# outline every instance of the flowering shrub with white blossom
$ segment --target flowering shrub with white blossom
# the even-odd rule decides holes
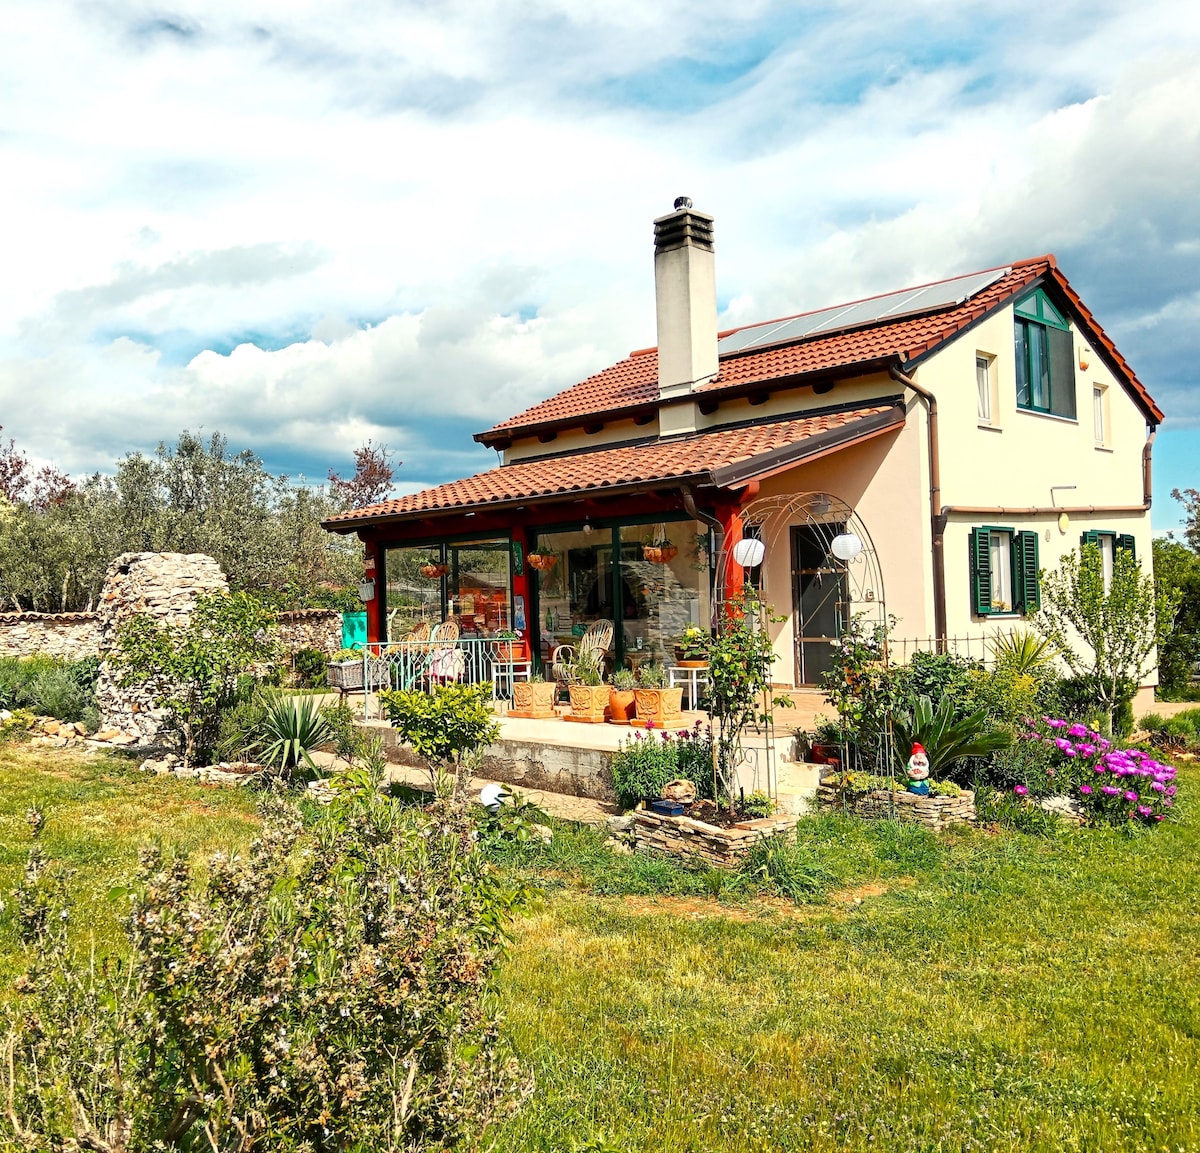
[[[1177,789],[1175,768],[1138,749],[1121,749],[1108,739],[1084,725],[1059,718],[1045,717],[1031,723],[1021,739],[1028,742],[1039,742],[1047,754],[1045,774],[1058,782],[1058,792],[1078,800],[1093,822],[1119,824],[1130,822],[1151,824],[1161,822],[1172,808]],[[1027,783],[1013,786],[1014,795],[1025,796],[1032,790]]]
[[[519,894],[508,887],[480,850],[476,814],[458,798],[441,798],[425,810],[401,806],[378,793],[379,771],[349,772],[329,810],[307,829],[293,805],[269,800],[261,835],[245,856],[216,855],[202,869],[147,848],[129,885],[128,956],[103,958],[72,948],[63,877],[47,863],[36,841],[16,898],[16,917],[29,961],[29,971],[17,981],[0,1069],[0,1145],[7,1149],[87,1149],[102,1153],[163,1153],[167,1150],[409,1153],[474,1144],[492,1119],[514,1106],[524,1090],[522,1077],[500,1044],[488,984]]]

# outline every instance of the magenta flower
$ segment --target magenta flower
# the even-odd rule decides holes
[[[1064,720],[1045,717],[1043,719],[1049,728],[1057,729],[1067,727],[1068,722]]]
[[[1176,792],[1176,785],[1170,785],[1165,789],[1167,797],[1173,797]]]
[[[1020,796],[1024,796],[1029,792],[1026,786],[1022,784],[1017,784],[1013,789],[1014,794]]]
[[[1092,786],[1084,784],[1086,785],[1081,785],[1079,790],[1082,794],[1086,795],[1090,795],[1093,791]]]
[[[1166,787],[1162,782],[1157,780],[1152,783],[1151,788],[1154,791],[1161,793],[1165,791]]]
[[[1086,726],[1076,723],[1068,728],[1068,735],[1074,738],[1082,738],[1089,735],[1089,731]]]
[[[1150,816],[1152,811],[1150,807],[1144,805],[1140,805],[1137,810],[1138,814],[1143,817]]]
[[[1104,795],[1109,796],[1115,796],[1119,794],[1120,790],[1116,787],[1105,785],[1101,790]]]
[[[1132,790],[1127,790],[1124,794],[1124,799],[1127,801],[1137,801],[1139,798],[1137,793]]]

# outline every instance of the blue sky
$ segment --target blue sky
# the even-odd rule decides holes
[[[179,2],[12,0],[0,9],[0,146],[6,275],[0,279],[0,424],[33,456],[79,474],[189,429],[220,430],[280,471],[314,477],[350,467],[353,449],[369,436],[395,449],[404,491],[487,468],[495,459],[469,435],[654,340],[651,221],[683,193],[717,218],[718,277],[725,324],[765,319],[1051,251],[1169,416],[1155,447],[1155,528],[1177,523],[1171,487],[1200,486],[1200,324],[1200,11],[1176,2],[1057,4],[1020,18],[993,3],[859,0],[813,4],[618,1],[586,7],[567,0],[358,4],[329,0]]]

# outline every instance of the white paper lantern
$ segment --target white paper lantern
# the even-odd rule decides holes
[[[480,790],[480,803],[492,813],[497,812],[501,804],[508,798],[508,794],[501,785],[493,782],[486,785]]]
[[[733,555],[735,562],[744,568],[752,568],[761,564],[765,554],[765,547],[762,541],[755,538],[744,537],[733,546]]]
[[[834,538],[831,544],[831,551],[836,558],[845,561],[851,561],[862,551],[863,543],[855,533],[849,532],[841,534]]]

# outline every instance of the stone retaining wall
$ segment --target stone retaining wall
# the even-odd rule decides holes
[[[974,792],[965,789],[958,797],[919,796],[909,792],[892,792],[882,789],[853,794],[844,793],[830,785],[822,784],[817,789],[817,803],[823,812],[844,812],[867,819],[889,819],[908,822],[920,823],[937,832],[953,823],[974,823],[976,819]]]
[[[725,868],[735,867],[750,850],[765,838],[795,828],[795,817],[772,817],[742,822],[741,827],[723,828],[684,816],[672,816],[639,809],[634,815],[633,832],[637,848],[654,850],[678,856],[699,856],[714,866]]]
[[[101,654],[101,630],[99,614],[94,612],[72,613],[0,613],[0,655],[21,657],[43,654],[66,660],[77,660]],[[341,649],[341,612],[330,609],[311,609],[279,613],[278,636],[284,652],[291,654],[301,649],[312,648],[331,654]]]
[[[28,656],[36,654],[45,654],[65,660],[76,660],[98,655],[100,650],[100,628],[97,613],[0,613],[0,656]]]

